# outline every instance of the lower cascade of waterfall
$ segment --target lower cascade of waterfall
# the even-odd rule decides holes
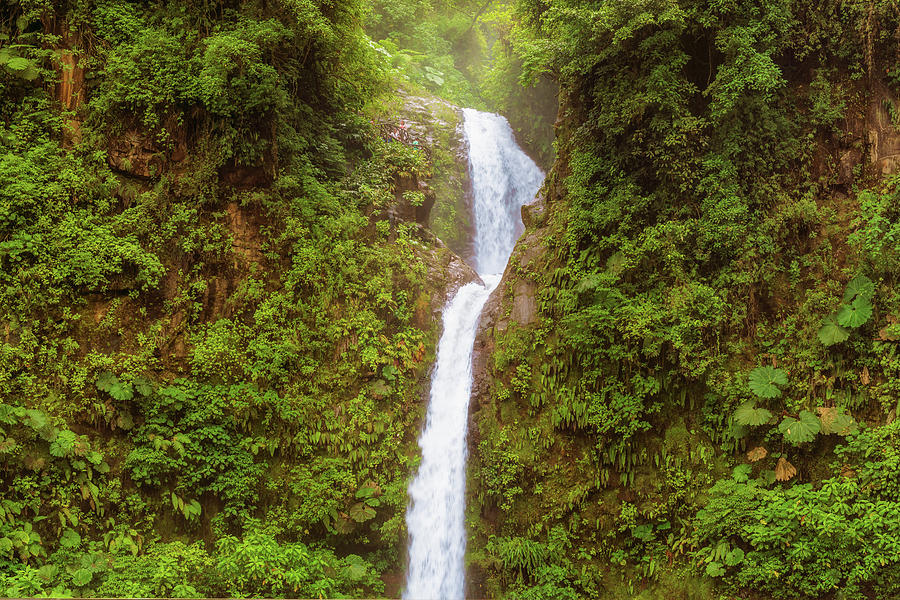
[[[418,471],[409,488],[410,503],[406,518],[409,534],[409,565],[403,597],[407,600],[463,599],[465,591],[464,561],[466,534],[464,523],[467,421],[472,382],[472,352],[480,313],[490,294],[499,282],[515,243],[523,228],[520,216],[521,206],[533,199],[543,181],[543,174],[537,166],[516,144],[511,128],[502,116],[464,108],[464,129],[469,148],[469,167],[474,198],[473,209],[475,220],[475,265],[485,285],[471,283],[461,287],[443,311],[443,332],[439,344],[425,426],[419,440],[422,458]]]

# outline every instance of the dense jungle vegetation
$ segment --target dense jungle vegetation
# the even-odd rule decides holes
[[[536,214],[507,274],[507,289],[488,332],[495,344],[487,366],[490,389],[478,399],[476,453],[470,481],[471,557],[487,594],[524,598],[900,598],[900,425],[897,421],[900,195],[896,175],[899,24],[896,3],[875,1],[633,1],[521,0],[516,6],[510,44],[528,77],[551,73],[561,86],[556,162],[546,184],[547,214]],[[538,312],[524,323],[512,317],[531,296]]]
[[[452,0],[202,0],[9,0],[0,14],[0,595],[352,597],[397,596],[403,581],[406,484],[418,461],[416,441],[439,325],[434,315],[452,281],[450,252],[428,228],[464,254],[464,184],[453,179],[455,112],[443,101],[505,113],[526,149],[548,170],[544,213],[528,224],[485,332],[491,339],[483,390],[474,407],[469,495],[469,561],[473,595],[510,598],[900,598],[900,355],[900,250],[898,9],[890,0]],[[421,149],[385,140],[382,127],[404,117],[432,133]],[[412,96],[442,107],[428,126],[407,115]],[[530,319],[516,322],[523,299],[537,306]]]

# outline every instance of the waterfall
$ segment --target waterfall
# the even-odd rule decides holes
[[[423,458],[409,489],[410,504],[406,518],[409,534],[409,563],[404,598],[408,600],[463,599],[465,586],[464,561],[466,535],[464,522],[467,418],[472,382],[472,351],[480,313],[491,292],[499,282],[516,240],[523,228],[520,216],[521,206],[533,199],[543,181],[543,173],[517,145],[507,121],[499,115],[464,109],[464,130],[469,147],[469,168],[474,196],[473,208],[475,220],[475,265],[485,284],[471,283],[462,287],[443,310],[443,332],[439,344],[425,426],[419,440]]]

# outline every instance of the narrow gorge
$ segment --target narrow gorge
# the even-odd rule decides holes
[[[482,598],[504,600],[896,600],[900,595],[900,44],[897,0],[13,0],[0,3],[0,597]]]
[[[438,347],[425,426],[419,441],[423,456],[418,471],[409,488],[410,506],[406,518],[410,537],[408,575],[404,598],[411,600],[430,598],[461,599],[465,597],[464,559],[466,534],[464,522],[468,413],[472,382],[472,353],[476,329],[483,306],[498,283],[522,226],[519,214],[521,207],[533,199],[544,175],[518,146],[506,120],[498,115],[465,109],[463,113],[465,137],[468,145],[475,228],[474,261],[482,281],[469,283],[458,291],[443,311],[443,331]]]

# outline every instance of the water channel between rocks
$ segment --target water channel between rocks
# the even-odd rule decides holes
[[[425,425],[419,441],[423,459],[409,489],[410,503],[406,518],[409,534],[409,564],[403,597],[407,600],[443,599],[451,600],[464,598],[465,582],[464,560],[466,537],[464,518],[468,405],[472,387],[472,351],[480,313],[490,294],[497,285],[523,227],[520,215],[521,206],[532,201],[544,177],[538,166],[519,148],[507,120],[498,115],[464,108],[464,130],[469,149],[469,165],[473,194],[475,267],[485,284],[470,283],[460,288],[443,311],[443,332],[439,343]]]

